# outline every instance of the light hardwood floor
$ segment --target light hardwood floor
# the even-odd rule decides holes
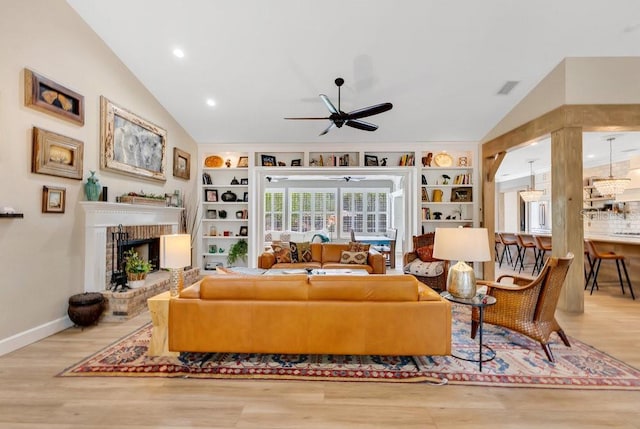
[[[60,371],[130,332],[150,319],[147,312],[125,323],[104,323],[84,330],[70,329],[0,358],[0,428],[183,428],[198,427],[221,428],[492,428],[640,428],[640,392],[469,387],[413,384],[327,382],[291,382],[102,377],[59,378],[54,376]],[[558,318],[568,334],[640,368],[640,302],[621,295],[619,286],[603,285],[592,297],[586,294],[585,313],[581,315],[558,313]]]

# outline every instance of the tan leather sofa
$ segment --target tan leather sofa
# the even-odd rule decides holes
[[[371,274],[386,274],[386,260],[382,254],[372,248],[369,251],[366,265],[346,264],[340,263],[341,253],[344,250],[349,250],[349,243],[311,243],[310,245],[312,262],[280,263],[276,262],[276,258],[272,250],[264,251],[258,258],[258,267],[264,269],[297,268],[352,269],[356,268],[361,269],[365,269]]]
[[[451,304],[410,275],[381,275],[359,276],[337,275],[280,275],[244,276],[231,274],[209,276],[182,291],[179,296],[169,301],[169,347],[170,351],[207,352],[338,354],[418,355],[449,355],[451,345]]]

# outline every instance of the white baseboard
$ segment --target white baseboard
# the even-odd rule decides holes
[[[66,316],[61,318],[54,320],[4,339],[0,340],[0,356],[19,349],[70,327],[73,326],[73,322]]]

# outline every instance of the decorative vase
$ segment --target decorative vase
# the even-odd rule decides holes
[[[99,178],[95,177],[95,171],[90,171],[90,176],[85,184],[85,190],[86,196],[88,201],[98,201],[101,189],[101,185],[98,182]]]

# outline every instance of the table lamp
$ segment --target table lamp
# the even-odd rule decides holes
[[[476,280],[473,268],[465,262],[482,262],[491,260],[489,247],[488,232],[486,228],[460,228],[436,228],[434,241],[433,258],[458,262],[449,269],[447,281],[447,289],[450,294],[458,298],[473,298],[476,293]]]
[[[166,268],[170,270],[170,295],[174,297],[178,296],[183,286],[183,278],[182,274],[184,267],[191,265],[191,251],[190,244],[191,236],[188,234],[174,234],[170,235],[160,235],[160,264],[161,268]]]

